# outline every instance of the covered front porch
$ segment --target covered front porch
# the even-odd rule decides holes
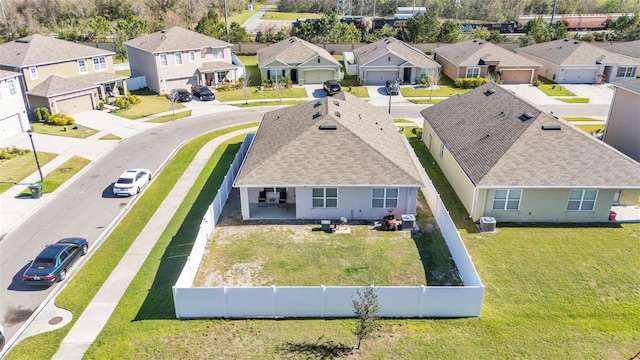
[[[296,205],[295,201],[296,193],[296,189],[287,187],[257,187],[252,188],[241,188],[242,215],[245,220],[283,219],[296,219]]]
[[[199,76],[199,84],[216,87],[221,86],[225,81],[234,82],[238,80],[238,73],[239,67],[232,64],[220,61],[214,61],[212,62],[204,63],[198,68]]]

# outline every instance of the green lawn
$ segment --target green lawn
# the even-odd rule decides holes
[[[172,105],[165,95],[158,95],[149,91],[139,90],[130,92],[135,95],[142,101],[138,104],[133,105],[130,109],[118,110],[112,113],[114,114],[129,119],[133,120],[160,113],[172,110]],[[176,103],[174,107],[175,110],[184,108],[184,104]]]
[[[29,152],[15,157],[8,160],[2,160],[0,163],[0,193],[4,192],[31,174],[38,170],[33,152],[29,151]],[[58,155],[51,153],[38,151],[37,153],[39,162],[41,167],[43,166],[56,157]]]
[[[444,100],[445,99],[430,99],[432,100],[426,99],[409,99],[406,101],[408,101],[415,104],[436,104]]]
[[[100,140],[121,140],[122,138],[114,134],[110,133],[106,135],[105,135],[100,138]]]
[[[43,123],[32,122],[30,125],[34,133],[50,135],[62,136],[76,138],[86,138],[95,134],[99,132],[94,129],[84,126],[80,124],[63,126],[48,125]]]
[[[269,101],[257,101],[245,103],[233,104],[232,105],[237,107],[244,108],[252,107],[273,106],[278,106],[295,105],[304,103],[308,102],[305,100],[273,100]]]
[[[247,100],[264,100],[262,99],[270,100],[282,98],[282,99],[301,98],[306,98],[307,96],[305,89],[299,87],[286,89],[281,91],[280,94],[271,88],[262,90],[257,86],[250,86],[246,94],[243,89],[220,91],[216,91],[216,99],[221,102],[236,101],[245,100],[245,94]]]
[[[90,160],[78,156],[74,156],[68,160],[50,173],[44,177],[44,181],[42,184],[42,189],[43,193],[51,193],[72,177],[90,163]],[[32,193],[27,187],[23,192],[16,197],[19,197],[29,195]]]
[[[273,11],[267,11],[265,17],[264,13],[261,17],[262,20],[293,20],[305,18],[305,19],[314,18],[321,18],[323,14],[321,13],[288,13]]]
[[[119,75],[130,77],[131,75],[131,71],[130,69],[127,69],[123,70],[116,70],[115,73]]]
[[[473,89],[466,89],[458,88],[448,85],[439,85],[439,89],[434,89],[433,91],[421,86],[418,85],[410,87],[406,86],[401,86],[400,89],[401,94],[405,97],[448,97],[453,96],[457,94],[465,94]]]
[[[570,122],[575,122],[573,121],[580,122],[592,121],[597,122],[602,122],[603,120],[595,118],[589,117],[563,117],[564,120]]]
[[[257,56],[238,56],[239,59],[243,64],[247,73],[249,81],[248,85],[253,86],[259,86],[261,83],[261,78],[260,71],[257,65]]]
[[[555,84],[543,84],[536,87],[544,93],[549,96],[575,96],[575,94],[569,90],[564,87],[563,85]]]
[[[589,103],[590,98],[558,98],[556,99],[567,103]]]
[[[253,15],[264,8],[264,4],[262,4],[256,3],[254,6],[254,10],[250,11],[245,9],[239,13],[235,13],[227,18],[229,25],[233,22],[235,22],[241,25],[245,22]]]
[[[185,118],[186,117],[191,116],[192,111],[190,110],[186,110],[188,111],[181,111],[174,113],[176,114],[162,115],[164,116],[155,117],[151,119],[146,121],[146,122],[159,123],[163,123],[176,120],[181,118]]]

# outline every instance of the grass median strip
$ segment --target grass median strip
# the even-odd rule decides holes
[[[556,99],[566,103],[589,103],[590,99],[588,98],[556,98]]]
[[[165,115],[157,117],[151,118],[151,119],[146,121],[146,122],[159,123],[163,123],[172,121],[190,116],[191,116],[192,112],[192,110],[189,110],[185,111],[180,111],[174,114]]]
[[[44,181],[42,184],[42,193],[50,193],[54,191],[78,172],[91,162],[88,159],[77,156],[73,156],[68,160],[50,173],[44,177]],[[26,189],[16,197],[28,196],[31,195],[30,189]]]
[[[29,151],[10,159],[0,161],[0,194],[11,188],[38,170],[33,152]],[[52,153],[37,151],[38,159],[41,167],[54,159],[58,155]]]

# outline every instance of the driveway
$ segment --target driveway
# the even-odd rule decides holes
[[[576,97],[590,98],[589,104],[605,104],[610,105],[613,97],[614,91],[613,89],[609,88],[610,84],[568,84],[562,86],[576,94]]]

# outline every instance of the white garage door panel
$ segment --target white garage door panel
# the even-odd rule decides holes
[[[304,84],[320,84],[327,80],[334,79],[334,72],[331,70],[310,70],[304,72]]]
[[[5,139],[14,135],[18,134],[22,132],[19,116],[17,114],[0,120],[0,139]]]
[[[564,83],[589,84],[594,83],[597,69],[565,69]]]
[[[501,70],[501,76],[503,83],[508,84],[523,84],[530,83],[531,79],[532,71],[530,70]]]
[[[399,78],[398,71],[368,71],[366,74],[366,85],[385,85],[387,80],[396,80]]]
[[[175,79],[166,81],[166,87],[167,93],[171,91],[172,89],[181,88],[185,89],[190,90],[192,85],[196,85],[196,78],[194,77],[188,77],[190,78]]]
[[[88,95],[84,95],[68,99],[57,101],[58,112],[64,114],[70,115],[75,114],[81,112],[88,111],[93,109],[92,99],[90,94],[86,94]]]

